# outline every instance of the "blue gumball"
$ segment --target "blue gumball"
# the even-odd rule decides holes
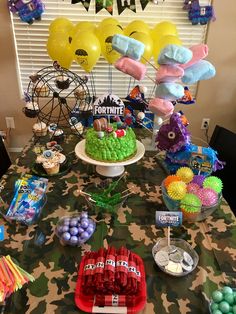
[[[77,226],[78,221],[77,218],[72,218],[70,221],[70,226],[73,227]]]
[[[72,229],[71,227],[69,231],[72,236],[74,236],[78,234],[78,228],[76,227],[72,227]]]
[[[87,218],[86,219],[88,218],[88,213],[86,212],[82,212],[80,216],[81,219]]]
[[[80,234],[84,232],[84,229],[82,227],[78,227],[78,233]]]
[[[69,228],[69,225],[63,225],[62,227],[62,231],[63,233],[68,232]]]
[[[62,235],[62,240],[66,241],[66,242],[70,240],[71,238],[71,236],[69,232],[64,232]]]
[[[74,245],[78,244],[78,237],[76,236],[71,236],[70,241],[71,244]]]
[[[70,219],[69,218],[65,218],[62,222],[63,225],[69,226],[70,222]]]
[[[80,236],[82,239],[87,240],[89,236],[88,232],[86,231],[84,231]]]
[[[88,219],[86,218],[85,218],[81,220],[81,227],[85,229],[88,227],[89,223]]]

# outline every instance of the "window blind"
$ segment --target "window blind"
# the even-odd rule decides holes
[[[75,24],[81,21],[89,21],[98,25],[101,20],[112,16],[104,9],[95,15],[95,0],[91,0],[88,12],[81,3],[71,4],[71,0],[44,0],[45,10],[41,21],[37,21],[30,25],[22,22],[18,16],[11,14],[16,50],[18,58],[18,62],[21,92],[27,89],[29,81],[29,75],[40,70],[40,69],[53,64],[47,53],[46,46],[48,35],[48,31],[51,21],[58,17],[65,17],[71,20]],[[196,44],[205,42],[206,38],[207,25],[192,25],[188,18],[188,13],[183,8],[183,0],[171,0],[159,1],[158,5],[151,2],[142,10],[139,0],[136,0],[136,13],[126,8],[119,16],[115,0],[113,6],[113,17],[119,20],[120,24],[124,27],[134,20],[143,20],[152,28],[158,23],[162,21],[168,21],[172,22],[176,25],[180,39],[185,47],[189,47]],[[125,97],[130,89],[135,86],[138,82],[117,70],[112,65],[109,71],[109,65],[105,59],[101,56],[93,69],[93,73],[96,91],[97,96],[105,93],[112,88],[112,92],[120,97]],[[148,88],[147,98],[151,96],[154,89],[154,82],[148,78],[146,78],[140,83]],[[85,75],[84,70],[77,64],[74,61],[70,70],[74,72],[78,75]],[[155,79],[155,70],[152,66],[148,65],[148,76]],[[193,94],[196,95],[196,85],[190,86],[189,87]],[[212,2],[208,0],[201,0],[201,5],[208,5]],[[112,86],[111,83],[111,73],[112,75]],[[155,61],[151,60],[152,64]]]

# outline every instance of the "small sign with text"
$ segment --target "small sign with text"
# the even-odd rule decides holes
[[[182,212],[161,211],[156,211],[156,225],[159,227],[176,227],[181,226],[182,222]]]

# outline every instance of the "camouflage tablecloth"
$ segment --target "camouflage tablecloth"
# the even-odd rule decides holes
[[[160,186],[165,174],[156,159],[153,152],[146,152],[144,158],[138,162],[126,167],[128,174],[126,181],[121,182],[125,189],[132,186],[135,192],[118,211],[116,215],[90,213],[97,222],[96,231],[87,243],[78,248],[72,247],[63,247],[59,242],[55,234],[55,227],[60,217],[80,211],[86,208],[86,202],[78,193],[78,189],[84,190],[91,184],[103,180],[96,174],[94,166],[86,164],[73,155],[73,150],[79,139],[70,135],[63,144],[64,151],[72,157],[73,161],[71,171],[63,176],[50,178],[47,196],[47,203],[37,224],[28,227],[20,225],[10,224],[1,219],[1,225],[5,225],[5,240],[0,242],[1,254],[5,255],[9,254],[19,262],[20,266],[33,275],[36,280],[17,292],[9,299],[4,313],[31,314],[61,314],[84,313],[75,307],[74,294],[77,277],[77,268],[84,253],[91,250],[97,250],[102,246],[113,245],[118,248],[123,245],[142,257],[145,264],[147,288],[147,304],[142,313],[150,314],[154,313],[159,314],[183,314],[188,313],[195,314],[208,313],[208,299],[214,289],[225,284],[236,287],[236,219],[224,199],[220,208],[203,222],[193,224],[185,223],[180,228],[171,230],[171,237],[176,237],[184,239],[189,242],[199,255],[199,263],[197,267],[191,274],[179,278],[170,276],[160,271],[154,262],[151,251],[158,238],[165,236],[165,230],[155,227],[155,211],[164,209],[161,194]],[[3,190],[1,194],[3,198],[11,200],[14,183],[22,174],[29,173],[36,157],[31,142],[24,150],[21,156],[2,179]],[[38,239],[42,234],[45,238],[42,244]]]

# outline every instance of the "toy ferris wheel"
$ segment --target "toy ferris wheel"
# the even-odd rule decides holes
[[[73,72],[59,66],[57,62],[54,62],[53,66],[46,67],[34,74],[30,76],[30,81],[27,88],[27,93],[25,93],[25,98],[26,102],[30,103],[34,113],[33,116],[27,113],[27,108],[24,112],[27,117],[37,117],[38,122],[43,122],[47,125],[55,124],[57,127],[66,128],[71,128],[71,126],[76,126],[77,123],[92,116],[92,107],[93,97],[90,96],[89,90],[87,84],[88,79],[86,76],[82,77],[79,76]]]

